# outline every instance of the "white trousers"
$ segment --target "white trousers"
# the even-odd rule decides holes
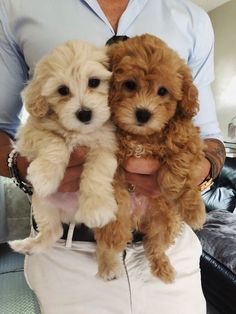
[[[65,242],[61,240],[52,248],[42,254],[26,256],[25,263],[25,276],[28,283],[37,296],[42,314],[168,314],[206,314],[206,304],[202,291],[199,265],[199,261],[202,249],[198,239],[190,227],[184,224],[180,235],[176,240],[175,244],[168,249],[167,253],[177,273],[175,282],[167,285],[150,274],[148,262],[144,254],[142,242],[133,243],[128,245],[125,254],[119,257],[123,260],[124,274],[121,278],[107,282],[97,276],[97,264],[95,254],[96,243],[87,242],[72,242],[71,247],[66,247]]]

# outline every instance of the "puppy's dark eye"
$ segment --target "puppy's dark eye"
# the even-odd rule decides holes
[[[90,78],[88,82],[88,86],[91,88],[95,88],[99,86],[100,84],[100,79],[96,78]]]
[[[160,96],[165,96],[168,92],[168,90],[164,87],[160,87],[158,90],[157,94]]]
[[[58,93],[62,96],[66,96],[70,94],[70,90],[68,86],[64,85],[60,86],[58,89]]]
[[[135,91],[137,89],[137,85],[135,81],[129,80],[128,80],[124,82],[123,85],[124,86],[126,90],[131,91]]]

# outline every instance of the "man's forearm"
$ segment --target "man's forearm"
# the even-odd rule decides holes
[[[210,161],[211,167],[211,171],[210,173],[212,178],[215,179],[219,174],[224,164],[225,159],[226,155],[225,148],[223,144],[220,140],[211,138],[207,139],[204,140],[204,141],[207,147],[205,150],[205,154],[206,158]]]
[[[9,168],[8,170],[7,161],[8,155],[12,149],[12,142],[10,137],[5,133],[1,131],[0,132],[0,174],[1,176],[10,177]]]
[[[8,155],[11,151],[13,147],[13,142],[10,137],[5,133],[1,131],[0,132],[0,175],[3,176],[7,177],[11,177],[8,167],[7,163]],[[25,181],[26,179],[27,170],[29,163],[26,158],[19,155],[18,154],[16,163],[18,175],[20,179]]]

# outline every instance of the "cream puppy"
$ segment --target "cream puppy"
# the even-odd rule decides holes
[[[33,184],[34,192],[32,198],[33,213],[38,226],[39,234],[34,238],[29,237],[23,240],[10,241],[10,245],[16,251],[24,253],[38,253],[49,247],[63,235],[62,222],[85,223],[89,228],[101,227],[116,218],[117,206],[114,196],[112,181],[117,166],[116,155],[117,147],[113,127],[109,120],[110,112],[108,105],[108,91],[111,74],[108,70],[108,58],[106,54],[106,48],[99,48],[84,42],[76,41],[70,41],[56,48],[38,63],[33,77],[22,93],[23,100],[30,115],[25,125],[20,128],[17,135],[16,148],[19,153],[30,161],[27,178]],[[65,172],[71,153],[76,147],[83,145],[90,148],[83,168],[79,192],[74,195],[70,195],[74,200],[74,204],[58,201],[58,195],[57,190]],[[62,210],[66,205],[74,207],[72,209]]]

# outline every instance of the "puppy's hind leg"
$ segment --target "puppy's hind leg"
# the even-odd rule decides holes
[[[180,208],[181,215],[184,221],[188,224],[194,229],[201,229],[205,221],[206,216],[204,203],[201,197],[200,190],[199,192],[198,187],[195,188],[191,187],[185,191],[183,195],[179,198]]]
[[[172,206],[168,204],[164,198],[160,196],[157,200],[153,200],[152,204],[149,210],[150,214],[147,221],[141,224],[141,231],[145,234],[144,243],[145,253],[150,263],[151,271],[153,275],[159,277],[162,281],[166,283],[170,283],[174,281],[175,275],[175,270],[171,264],[169,259],[165,252],[173,243],[180,230],[181,223],[180,222],[180,218],[178,215],[176,210]]]
[[[52,205],[47,201],[41,199],[34,195],[33,194],[32,203],[34,216],[38,226],[38,234],[34,237],[30,237],[20,240],[10,241],[9,244],[13,250],[23,254],[36,254],[44,251],[49,248],[62,236],[63,232],[62,224],[61,223],[59,210]]]
[[[121,253],[115,250],[104,247],[102,247],[98,245],[96,250],[98,265],[98,275],[105,280],[109,281],[110,280],[116,279],[122,276],[123,272],[123,271],[119,254]]]
[[[111,280],[120,277],[123,273],[123,267],[121,261],[121,253],[124,249],[132,237],[131,228],[131,222],[129,209],[130,207],[130,198],[127,190],[119,187],[119,183],[115,182],[116,197],[119,208],[116,221],[110,223],[101,228],[95,228],[95,236],[97,243],[97,250],[98,272],[99,276],[106,280]]]
[[[130,229],[121,222],[117,220],[108,224],[102,228],[95,230],[95,236],[97,243],[97,249],[96,254],[97,252],[98,270],[98,275],[102,278],[106,280],[110,280],[118,278],[123,274],[123,268],[121,262],[121,258],[120,254],[124,249],[131,238],[131,233]]]

